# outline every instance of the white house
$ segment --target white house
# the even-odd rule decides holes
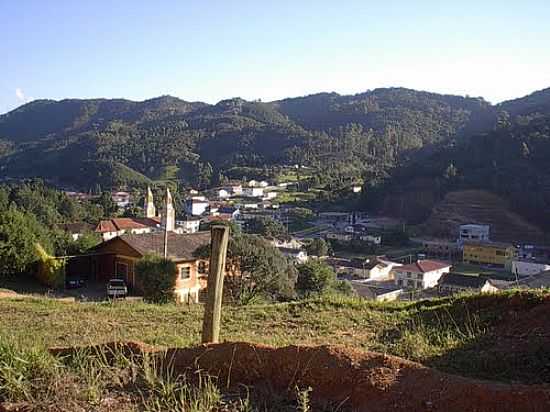
[[[303,248],[304,244],[304,243],[299,240],[295,238],[291,238],[287,240],[283,240],[275,238],[269,240],[271,244],[275,247],[280,248],[294,249],[298,250]]]
[[[352,192],[355,193],[360,193],[362,191],[362,187],[358,185],[354,185],[356,186],[352,186]]]
[[[308,260],[308,256],[306,251],[301,249],[278,247],[278,249],[282,254],[295,262],[295,263],[300,264],[306,263]]]
[[[366,234],[363,234],[359,236],[359,238],[360,240],[371,244],[380,245],[382,240],[381,236],[370,235]]]
[[[326,234],[326,238],[328,239],[342,241],[350,241],[353,239],[353,235],[349,233],[341,232],[329,232]]]
[[[538,274],[542,272],[550,270],[550,263],[546,262],[537,261],[531,260],[513,260],[511,268],[512,273],[522,276],[529,276]]]
[[[130,193],[121,191],[119,191],[111,194],[112,201],[120,208],[124,208],[128,207],[130,203],[131,197]]]
[[[209,202],[205,197],[201,196],[196,196],[187,200],[185,204],[185,209],[188,214],[195,216],[199,216],[205,213],[209,206]]]
[[[394,274],[394,268],[402,267],[402,264],[396,262],[392,262],[381,258],[368,258],[365,265],[366,269],[365,274],[367,279],[372,280],[380,281],[393,280]]]
[[[266,181],[261,181],[260,183],[259,181],[259,186],[263,188],[265,188],[269,186],[269,183]]]
[[[248,182],[248,186],[250,187],[254,187],[258,186],[258,182],[255,180],[251,180]]]
[[[424,289],[436,287],[442,275],[450,272],[451,265],[445,262],[430,260],[418,260],[417,262],[410,264],[398,267],[394,269],[395,282],[397,286],[404,287],[411,289]]]
[[[264,193],[264,189],[260,187],[249,187],[243,189],[243,193],[241,193],[245,196],[252,197],[263,197]]]
[[[222,188],[217,190],[216,189],[216,194],[217,198],[221,199],[225,199],[230,197],[231,195],[231,191],[230,189]]]
[[[489,241],[490,225],[472,224],[464,224],[459,226],[459,241],[462,243],[466,241]]]
[[[274,191],[270,191],[265,193],[264,200],[269,200],[273,199],[277,197],[278,193]]]
[[[181,228],[183,233],[195,233],[199,231],[200,223],[200,218],[196,218],[190,217],[186,219],[181,221],[176,221],[176,228],[179,229]]]

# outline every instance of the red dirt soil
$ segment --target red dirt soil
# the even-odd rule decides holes
[[[443,411],[447,412],[482,411],[550,411],[550,385],[528,385],[496,383],[465,378],[444,373],[401,358],[336,346],[290,346],[281,348],[245,343],[227,343],[207,345],[189,348],[160,349],[134,342],[100,345],[93,348],[106,352],[116,348],[130,354],[139,355],[146,352],[169,362],[175,373],[203,371],[219,378],[219,383],[230,387],[265,384],[282,393],[292,392],[296,387],[303,389],[310,387],[312,401],[326,404],[341,405],[341,410],[368,411]],[[74,354],[75,348],[53,348],[51,353],[62,356]]]

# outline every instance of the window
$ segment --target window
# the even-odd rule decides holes
[[[189,266],[185,266],[180,268],[180,279],[183,280],[189,279],[191,276],[191,269]]]
[[[412,272],[407,272],[407,277],[412,277]]]
[[[202,274],[206,274],[207,272],[207,265],[205,261],[200,261],[198,264],[198,273]]]
[[[399,279],[397,282],[398,286],[403,286],[403,280]]]
[[[422,273],[418,273],[417,275],[417,279],[420,280],[422,280],[423,276],[423,274]]]

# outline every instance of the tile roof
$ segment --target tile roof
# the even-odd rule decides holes
[[[488,280],[487,278],[471,275],[467,275],[456,273],[447,273],[442,276],[438,283],[441,285],[452,285],[457,286],[474,289],[481,289],[485,284]]]
[[[419,260],[412,264],[402,266],[397,269],[400,271],[406,271],[411,272],[424,273],[442,269],[446,268],[451,266],[451,264],[444,262],[433,260]]]
[[[178,234],[171,232],[168,235],[168,257],[177,260],[191,260],[195,259],[194,252],[200,247],[210,243],[210,232],[199,232],[191,234]],[[163,255],[164,251],[164,232],[157,233],[137,234],[126,234],[118,237],[135,250],[142,255],[151,254]]]
[[[101,233],[112,232],[116,232],[120,230],[141,229],[151,227],[157,227],[161,222],[160,218],[115,218],[107,220],[101,220],[94,231]]]

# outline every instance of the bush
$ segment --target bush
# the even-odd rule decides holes
[[[59,288],[64,287],[65,279],[65,268],[66,264],[65,259],[56,258],[48,254],[44,248],[39,243],[35,244],[36,255],[38,256],[37,271],[37,277],[40,282],[52,288]]]
[[[136,275],[142,288],[143,296],[146,301],[158,303],[166,303],[174,299],[174,289],[177,276],[177,269],[175,263],[172,261],[156,255],[147,255],[138,261],[135,268]]]
[[[301,296],[308,297],[312,295],[321,294],[326,292],[333,288],[336,282],[336,276],[332,268],[325,263],[319,260],[311,260],[297,267],[298,275],[296,286],[297,291]]]
[[[306,248],[308,255],[321,257],[322,256],[327,256],[328,252],[329,252],[329,248],[325,240],[320,238],[316,238],[311,241],[306,247]]]

